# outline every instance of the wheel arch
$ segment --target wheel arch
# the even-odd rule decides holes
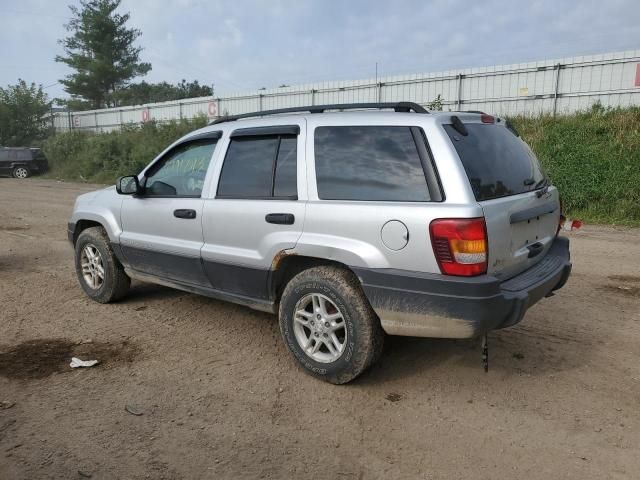
[[[348,271],[357,277],[351,268],[344,263],[337,261],[323,258],[293,254],[288,254],[283,250],[274,260],[272,266],[272,270],[269,281],[269,293],[276,303],[280,301],[281,296],[286,286],[291,279],[301,272],[308,269],[320,266],[333,266]]]
[[[108,205],[104,206],[88,205],[89,208],[85,205],[78,206],[76,202],[76,207],[69,221],[68,231],[73,232],[73,244],[82,230],[95,226],[100,226],[106,231],[109,241],[113,244],[119,243],[119,238],[121,233],[121,229],[119,219],[119,204],[116,209]],[[82,228],[78,227],[82,224]]]
[[[81,219],[76,222],[74,228],[73,235],[73,239],[72,244],[75,246],[77,240],[80,234],[85,230],[89,228],[96,227],[101,227],[106,230],[103,224],[99,222],[94,220],[85,219]]]

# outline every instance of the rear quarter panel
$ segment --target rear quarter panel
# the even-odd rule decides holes
[[[443,138],[444,132],[432,116],[412,114],[363,115],[361,124],[351,115],[340,118],[333,117],[330,121],[323,119],[321,115],[307,117],[307,137],[306,148],[308,200],[304,230],[295,249],[295,253],[334,260],[350,266],[372,268],[392,268],[423,272],[440,273],[430,241],[429,223],[437,218],[482,216],[482,210],[474,198],[453,147]],[[322,200],[318,197],[315,170],[314,132],[318,126],[359,125],[406,126],[418,126],[425,132],[445,196],[443,202],[397,202]],[[398,220],[406,226],[409,234],[407,245],[400,250],[392,250],[383,243],[381,235],[382,227],[391,220]]]

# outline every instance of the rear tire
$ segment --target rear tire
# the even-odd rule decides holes
[[[90,298],[100,303],[108,303],[122,298],[128,291],[130,284],[130,279],[126,274],[123,267],[116,257],[112,249],[107,235],[102,227],[90,227],[81,232],[75,244],[75,261],[76,271],[81,287]]]
[[[32,175],[28,167],[24,166],[18,166],[13,169],[13,177],[22,179],[27,178]]]
[[[295,276],[287,285],[282,295],[279,311],[279,322],[282,335],[287,346],[299,364],[307,373],[331,383],[342,384],[349,382],[361,374],[378,359],[383,349],[384,335],[380,322],[365,296],[355,275],[348,270],[331,266],[322,266],[308,269]]]

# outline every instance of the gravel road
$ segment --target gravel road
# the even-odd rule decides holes
[[[34,179],[0,178],[0,479],[78,478],[109,479],[179,478],[476,479],[521,478],[638,479],[640,461],[640,230],[593,226],[571,233],[574,272],[564,290],[535,306],[519,326],[490,334],[490,372],[482,372],[480,342],[391,337],[380,363],[352,384],[334,387],[307,376],[297,368],[282,343],[275,317],[242,307],[157,286],[134,282],[131,294],[119,304],[101,305],[88,300],[77,283],[65,227],[76,196],[95,186]],[[68,365],[71,355],[102,362],[96,367],[72,370]]]

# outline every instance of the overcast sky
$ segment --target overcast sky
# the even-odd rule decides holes
[[[123,0],[121,10],[131,12],[130,25],[141,30],[142,59],[151,62],[153,69],[144,79],[153,82],[162,81],[177,82],[183,78],[215,85],[217,94],[290,84],[375,77],[375,62],[381,75],[440,71],[449,69],[512,63],[605,52],[640,49],[640,7],[637,0],[575,1],[550,0],[530,1],[502,0],[465,1],[425,0],[408,1],[320,0]],[[56,41],[66,35],[63,25],[69,20],[68,0],[0,0],[0,43],[3,52],[0,56],[0,86],[16,82],[18,78],[43,84],[51,97],[66,95],[60,85],[52,85],[70,71],[65,66],[54,62],[54,57],[64,52]]]

